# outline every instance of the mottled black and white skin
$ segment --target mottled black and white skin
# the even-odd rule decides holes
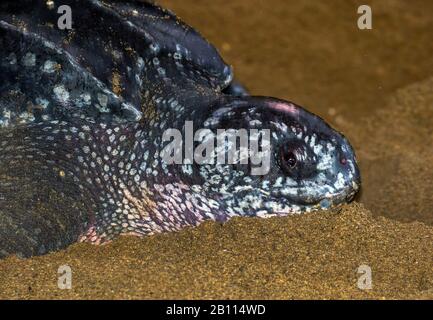
[[[292,103],[272,98],[249,96],[240,84],[232,84],[232,68],[225,63],[212,45],[173,14],[152,4],[135,1],[62,0],[61,2],[21,0],[0,2],[0,256],[16,255],[26,257],[60,249],[78,241],[105,243],[122,234],[147,235],[160,232],[179,230],[186,226],[195,226],[206,220],[226,221],[233,216],[251,216],[266,217],[295,214],[327,208],[350,201],[359,188],[360,178],[353,149],[343,135],[334,130],[319,117]],[[194,121],[194,128],[271,129],[271,169],[265,176],[251,176],[248,165],[169,165],[161,161],[162,133],[167,128],[183,129],[186,120]],[[60,30],[57,26],[57,5],[69,5],[72,10],[72,30]]]

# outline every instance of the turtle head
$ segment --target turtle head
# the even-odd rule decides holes
[[[292,103],[271,98],[257,97],[225,97],[224,105],[219,104],[204,123],[204,127],[211,130],[212,134],[202,134],[202,142],[209,140],[209,135],[217,135],[213,163],[200,165],[200,174],[203,179],[208,198],[215,200],[229,213],[239,215],[256,215],[260,216],[281,215],[329,208],[333,206],[351,201],[360,187],[360,176],[354,152],[348,140],[340,133],[333,129],[321,118]],[[220,139],[218,132],[223,133],[231,132],[231,138]]]

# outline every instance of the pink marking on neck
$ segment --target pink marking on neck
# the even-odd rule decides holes
[[[96,227],[94,226],[90,226],[87,231],[86,231],[81,235],[79,236],[78,241],[78,242],[82,242],[91,243],[97,245],[107,244],[108,243],[112,241],[108,239],[107,239],[105,235],[102,235],[98,233]]]
[[[299,110],[294,104],[287,102],[286,103],[282,102],[269,102],[268,104],[270,108],[271,108],[274,110],[287,113],[290,113],[294,115],[298,115],[299,114]]]

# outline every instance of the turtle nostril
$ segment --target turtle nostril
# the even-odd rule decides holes
[[[347,163],[347,158],[343,156],[340,158],[340,162],[342,165],[346,165]]]

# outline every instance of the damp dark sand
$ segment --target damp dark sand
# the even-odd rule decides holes
[[[319,114],[345,133],[354,144],[360,163],[363,180],[363,193],[356,203],[331,211],[284,218],[258,219],[234,219],[223,225],[211,222],[177,233],[159,235],[143,238],[123,237],[106,246],[74,245],[63,251],[36,258],[23,260],[13,257],[0,261],[0,298],[123,298],[261,298],[265,299],[310,298],[326,299],[331,298],[381,299],[404,298],[433,299],[433,58],[433,22],[431,1],[370,1],[375,15],[374,30],[361,32],[356,27],[356,8],[359,1],[259,1],[182,1],[164,0],[163,4],[171,8],[216,44],[228,62],[233,64],[238,76],[254,93],[276,96],[292,100]],[[66,264],[73,269],[73,287],[70,291],[57,289],[57,268]],[[357,288],[357,268],[364,264],[372,267],[373,289],[364,291]]]

